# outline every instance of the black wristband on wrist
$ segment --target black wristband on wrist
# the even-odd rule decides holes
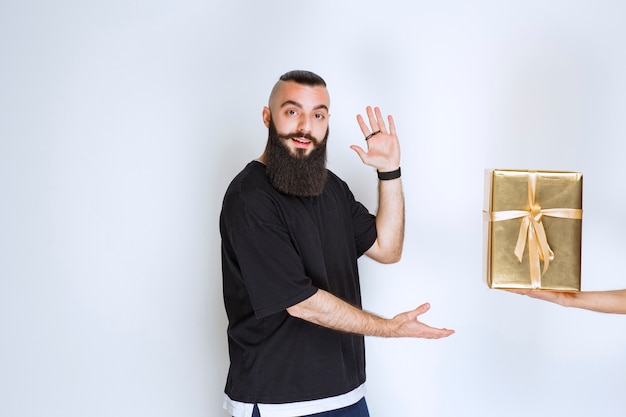
[[[393,171],[383,172],[377,171],[378,176],[379,180],[391,180],[395,179],[400,178],[401,174],[401,171],[400,166],[398,169]]]

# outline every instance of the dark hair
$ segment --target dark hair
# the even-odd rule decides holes
[[[326,87],[326,84],[323,78],[316,74],[312,72],[303,70],[292,70],[280,76],[280,81],[293,81],[299,84],[310,86],[321,86]]]

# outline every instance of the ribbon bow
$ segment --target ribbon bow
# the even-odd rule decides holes
[[[541,287],[541,278],[549,268],[550,261],[554,260],[554,254],[549,245],[544,227],[542,221],[542,216],[573,219],[582,219],[582,209],[560,208],[542,209],[536,202],[536,196],[537,172],[529,172],[528,177],[528,192],[529,210],[512,210],[488,213],[490,221],[503,221],[518,218],[522,218],[516,246],[514,253],[521,264],[526,242],[528,240],[531,281],[532,288],[536,289]],[[543,259],[544,267],[542,272],[540,263]]]

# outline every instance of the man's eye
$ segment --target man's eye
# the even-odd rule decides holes
[[[287,113],[289,115],[295,115],[296,113],[296,111],[292,109],[290,110],[288,110]]]
[[[325,115],[320,113],[319,113],[315,115],[315,118],[319,120],[323,120],[325,117]]]

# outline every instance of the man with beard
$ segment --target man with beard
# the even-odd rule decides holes
[[[245,167],[230,184],[224,198],[220,221],[224,301],[229,322],[228,335],[230,366],[225,389],[224,406],[234,417],[369,416],[364,397],[365,369],[364,336],[434,338],[448,337],[454,331],[433,328],[418,321],[418,317],[429,309],[428,304],[386,319],[362,310],[357,260],[363,254],[381,263],[398,262],[401,256],[404,232],[404,202],[400,177],[400,148],[392,117],[388,116],[388,128],[378,108],[366,108],[369,127],[360,115],[356,118],[367,143],[367,151],[358,146],[351,146],[365,164],[377,168],[379,180],[379,205],[376,217],[355,200],[346,183],[325,168],[330,100],[324,79],[309,71],[292,71],[281,76],[271,92],[268,105],[263,110],[263,120],[270,133],[264,153]]]

